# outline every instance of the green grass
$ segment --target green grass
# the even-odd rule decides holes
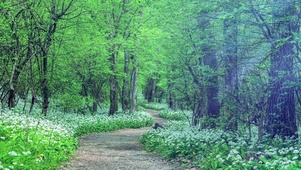
[[[47,117],[43,117],[21,114],[10,111],[0,113],[0,169],[57,169],[72,156],[78,145],[78,136],[90,133],[111,131],[123,128],[137,128],[145,126],[149,126],[153,124],[153,120],[151,116],[145,113],[136,113],[131,115],[119,114],[109,117],[105,115],[88,115],[64,114],[60,112],[50,112]]]
[[[222,130],[207,129],[200,130],[194,127],[192,127],[185,121],[174,121],[169,123],[163,128],[157,130],[152,129],[141,136],[140,141],[146,147],[148,151],[158,153],[163,157],[180,161],[184,167],[187,166],[193,166],[201,169],[212,170],[219,169],[223,170],[242,169],[250,170],[257,169],[264,170],[277,169],[289,169],[293,170],[297,169],[301,169],[301,145],[296,141],[290,140],[282,141],[279,137],[272,140],[265,140],[265,142],[261,144],[257,143],[258,140],[255,127],[252,131],[252,138],[250,141],[247,133],[236,134],[222,131]],[[258,157],[254,156],[248,158],[248,155],[259,155]]]

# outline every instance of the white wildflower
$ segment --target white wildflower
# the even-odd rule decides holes
[[[298,156],[295,156],[291,159],[293,160],[297,160],[298,158]]]
[[[25,155],[30,155],[32,153],[29,151],[25,151],[27,152],[21,152]]]
[[[14,151],[12,151],[8,153],[9,155],[14,156],[18,156],[18,154]]]

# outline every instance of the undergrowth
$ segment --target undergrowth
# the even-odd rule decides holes
[[[278,138],[266,140],[261,143],[257,143],[257,139],[255,129],[251,141],[249,138],[247,133],[237,134],[225,132],[221,130],[206,129],[202,130],[190,126],[187,122],[181,121],[167,123],[166,128],[152,129],[144,134],[140,137],[140,142],[145,145],[148,151],[158,153],[162,156],[169,159],[175,159],[181,162],[183,166],[189,166],[198,167],[199,169],[214,170],[218,169],[223,170],[241,169],[252,170],[261,169],[259,170],[282,169],[301,169],[301,148],[297,141],[291,140],[282,141],[282,139]]]
[[[0,113],[0,169],[10,170],[11,169],[57,169],[71,157],[78,145],[78,136],[90,133],[110,131],[125,128],[136,128],[145,126],[149,126],[153,124],[153,120],[151,116],[145,113],[126,114],[119,114],[109,117],[105,115],[88,115],[64,114],[60,112],[49,112],[48,116],[44,117],[23,114],[10,111]]]
[[[176,111],[168,110],[164,110],[160,112],[159,115],[162,118],[173,120],[186,120],[191,118],[192,113],[188,111]]]
[[[159,111],[167,109],[169,107],[165,104],[161,103],[154,103],[140,102],[139,105],[140,106],[147,109],[150,109]]]

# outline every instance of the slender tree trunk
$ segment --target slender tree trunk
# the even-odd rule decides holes
[[[49,96],[48,81],[48,77],[47,79],[48,73],[48,61],[47,56],[44,56],[43,61],[43,75],[41,83],[42,89],[42,96],[43,100],[42,105],[42,113],[45,117],[47,114],[47,112],[49,104]]]
[[[9,82],[9,86],[10,88],[8,94],[8,102],[7,102],[9,109],[11,109],[15,107],[16,105],[16,91],[17,89],[15,88],[18,83],[18,79],[19,79],[21,72],[19,71],[23,69],[23,66],[21,66],[16,63],[15,63],[13,67],[13,69],[11,77]],[[24,65],[25,67],[25,64]]]
[[[116,52],[115,54],[114,49],[113,47],[111,54],[111,59],[110,57],[111,64],[111,68],[112,74],[110,80],[110,106],[109,115],[114,115],[118,110],[118,104],[117,87],[117,79],[115,71],[116,57]]]
[[[134,113],[133,112],[138,110],[137,105],[138,107],[137,102],[137,97],[138,81],[138,61],[135,57],[134,60],[134,65],[132,73],[131,81],[131,85],[130,100],[130,113]]]
[[[17,68],[16,69],[17,61],[18,60],[16,60],[13,66],[13,68],[9,83],[9,87],[10,87],[8,94],[8,108],[11,109],[15,107],[15,90],[14,85],[15,87],[16,78],[17,80],[19,75]]]
[[[125,77],[123,81],[122,94],[121,102],[122,104],[122,110],[125,112],[129,110],[130,99],[129,96],[130,95],[129,92],[130,92],[129,85],[129,79],[130,75],[129,70],[129,65],[130,61],[129,52],[127,48],[124,51],[125,55],[124,53],[124,69]]]

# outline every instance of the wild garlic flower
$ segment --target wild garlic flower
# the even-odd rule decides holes
[[[9,155],[14,156],[18,156],[18,153],[14,151],[12,151],[8,153]]]
[[[29,151],[25,151],[27,152],[21,152],[25,155],[30,155],[32,153]]]

